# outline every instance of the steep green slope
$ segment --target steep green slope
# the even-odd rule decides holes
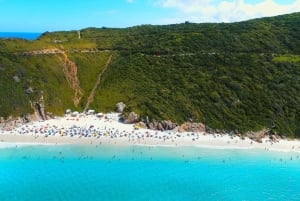
[[[227,61],[225,55],[212,55],[198,54],[191,56],[186,56],[174,58],[134,55],[123,57],[116,61],[108,73],[100,91],[99,97],[105,97],[104,95],[113,92],[114,96],[110,96],[109,100],[113,103],[122,100],[140,113],[156,118],[167,119],[171,117],[181,122],[191,119],[204,122],[214,128],[233,130],[237,128],[241,131],[246,131],[250,129],[258,130],[275,124],[277,129],[284,133],[293,133],[297,127],[295,119],[299,116],[300,100],[299,92],[300,88],[300,63],[273,62],[270,55],[244,54],[236,55]],[[99,102],[105,102],[101,98]]]
[[[62,65],[58,57],[50,55],[37,56],[27,57],[11,55],[1,55],[0,58],[1,65],[0,80],[0,86],[2,86],[0,91],[1,103],[1,116],[8,116],[11,114],[16,115],[25,114],[31,111],[30,101],[36,101],[39,97],[42,90],[45,95],[46,107],[51,106],[51,112],[62,113],[65,107],[67,107],[72,104],[71,100],[72,94],[71,89],[69,88],[62,71]],[[55,107],[52,107],[52,103],[55,103]]]
[[[80,37],[78,31],[46,33],[37,41],[13,40],[0,40],[0,77],[1,95],[0,116],[17,115],[31,111],[29,100],[37,100],[40,92],[44,92],[47,110],[60,115],[67,107],[83,111],[88,98],[109,58],[113,55],[112,60],[103,74],[90,107],[102,111],[114,110],[117,102],[122,101],[128,106],[127,111],[136,111],[144,117],[148,116],[152,119],[170,119],[179,123],[190,120],[202,122],[213,128],[228,130],[237,130],[241,132],[270,128],[274,131],[292,136],[300,137],[300,13],[235,23],[207,24],[197,24],[189,23],[159,26],[144,25],[124,29],[96,28],[88,28],[80,31]],[[77,108],[73,100],[78,87],[77,94],[79,101]],[[33,89],[33,93],[25,93],[29,86]]]
[[[112,53],[108,52],[104,52],[100,53],[99,52],[97,53],[73,53],[69,54],[69,58],[77,64],[78,70],[78,75],[80,83],[83,89],[83,95],[82,99],[80,103],[80,109],[84,108],[90,93],[92,90],[97,80],[98,75],[100,74],[105,66],[106,63]]]

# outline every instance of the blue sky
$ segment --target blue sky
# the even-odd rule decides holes
[[[240,21],[259,17],[270,16],[295,12],[300,12],[300,0],[0,0],[0,32],[40,32],[62,30],[74,30],[89,27],[125,27],[143,24],[163,24],[178,23],[186,21],[195,22],[229,22]]]

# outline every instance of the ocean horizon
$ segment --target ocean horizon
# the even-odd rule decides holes
[[[208,201],[213,200],[233,201],[248,200],[300,200],[300,182],[299,153],[293,152],[279,152],[251,149],[244,150],[199,148],[195,147],[159,147],[137,146],[108,146],[99,144],[94,146],[72,145],[29,145],[23,146],[14,144],[0,148],[0,201],[28,200],[32,201],[43,200],[62,200],[66,201],[93,200],[108,200],[112,201],[127,200],[204,200]]]
[[[41,35],[43,33],[31,32],[0,32],[0,38],[17,38],[29,40],[34,40],[38,39]]]

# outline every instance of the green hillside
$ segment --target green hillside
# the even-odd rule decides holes
[[[43,90],[47,111],[61,115],[67,107],[81,111],[85,108],[92,89],[97,87],[89,108],[104,112],[115,110],[116,103],[122,101],[127,105],[127,111],[134,111],[144,117],[149,116],[150,119],[168,119],[180,123],[191,120],[204,123],[210,127],[230,131],[237,130],[241,132],[252,131],[270,128],[276,132],[294,137],[300,137],[300,13],[234,23],[218,23],[196,24],[187,22],[183,24],[157,26],[145,25],[121,29],[99,28],[88,28],[80,31],[80,37],[78,31],[45,33],[37,41],[30,41],[14,39],[0,39],[0,116],[20,115],[32,112],[29,101],[36,101]],[[96,85],[100,74],[100,84]]]

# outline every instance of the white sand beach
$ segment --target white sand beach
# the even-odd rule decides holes
[[[118,121],[118,114],[114,113],[112,114],[105,114],[106,118],[100,118],[94,115],[80,115],[73,117],[68,115],[45,121],[33,122],[23,125],[11,131],[0,131],[0,147],[9,144],[19,145],[17,144],[35,144],[55,145],[68,144],[93,145],[101,145],[101,144],[117,146],[131,146],[135,145],[148,146],[191,146],[220,149],[264,149],[268,150],[290,152],[288,151],[300,152],[300,140],[279,140],[276,142],[264,138],[262,143],[255,142],[248,138],[242,139],[240,137],[227,135],[190,132],[157,131],[145,129],[137,129],[131,124],[123,124]]]

